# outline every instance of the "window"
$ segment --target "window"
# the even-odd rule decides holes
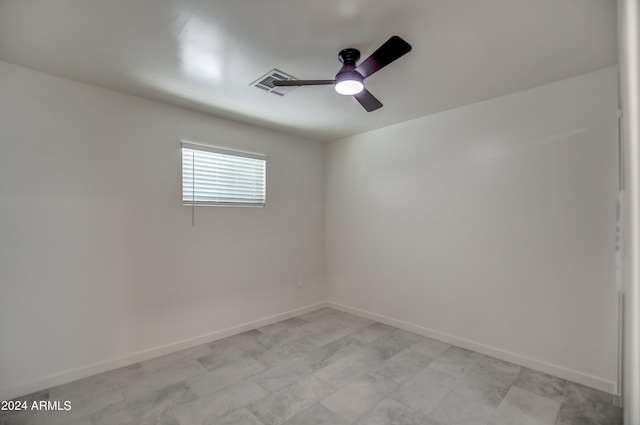
[[[182,142],[182,198],[183,204],[194,205],[213,205],[264,206],[266,189],[266,159],[264,155],[240,152]]]

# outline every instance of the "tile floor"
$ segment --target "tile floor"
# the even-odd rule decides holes
[[[620,425],[622,411],[612,405],[612,396],[580,385],[366,319],[330,309],[321,309],[304,315],[200,346],[53,388],[21,398],[31,404],[34,400],[71,401],[71,411],[0,412],[0,425],[123,425],[127,424],[146,425],[421,425]]]

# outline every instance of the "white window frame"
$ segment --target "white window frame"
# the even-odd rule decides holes
[[[266,204],[266,166],[267,158],[265,154],[252,153],[211,146],[197,144],[183,141],[181,145],[181,185],[182,201],[183,205],[192,206],[233,206],[256,207],[264,207]],[[259,185],[254,196],[249,196],[243,199],[242,196],[236,200],[231,200],[232,196],[226,196],[227,199],[221,200],[198,200],[195,185],[198,180],[196,167],[196,176],[192,180],[185,172],[185,150],[190,150],[194,152],[193,165],[197,167],[195,164],[196,152],[202,152],[219,155],[217,159],[228,160],[232,163],[233,159],[226,157],[234,157],[240,159],[235,165],[242,165],[243,159],[256,160],[253,164],[258,166],[255,177],[259,178],[264,177],[261,183],[262,192]],[[188,199],[188,193],[184,190],[190,182],[192,186],[191,194],[196,194],[195,199]],[[263,169],[260,171],[260,162],[262,162]],[[229,187],[233,190],[233,184]],[[213,166],[211,171],[215,171]]]

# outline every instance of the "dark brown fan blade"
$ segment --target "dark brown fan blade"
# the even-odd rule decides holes
[[[358,102],[362,105],[367,112],[371,112],[378,109],[384,105],[374,96],[366,89],[363,89],[362,91],[354,96]]]
[[[357,66],[356,71],[366,78],[399,58],[412,50],[412,46],[398,36],[392,36],[369,57]]]
[[[335,80],[285,80],[281,81],[279,80],[275,80],[272,82],[274,86],[298,86],[321,85],[331,85],[335,84]]]

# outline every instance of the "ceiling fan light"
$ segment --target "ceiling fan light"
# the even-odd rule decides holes
[[[340,73],[336,76],[336,80],[335,89],[339,94],[348,95],[354,95],[360,93],[364,89],[363,78],[361,75],[354,71],[355,72],[344,72]]]
[[[354,95],[359,93],[365,88],[362,82],[355,80],[342,80],[344,81],[337,82],[335,86],[335,90],[340,94],[345,95]]]

